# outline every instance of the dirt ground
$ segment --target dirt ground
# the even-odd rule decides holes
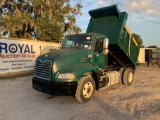
[[[160,68],[140,66],[138,66],[135,75],[133,84],[130,87],[122,86],[115,87],[111,89],[106,89],[100,92],[96,92],[95,96],[92,100],[87,103],[83,104],[77,102],[74,97],[68,96],[53,96],[38,92],[32,89],[31,82],[32,76],[12,79],[8,80],[0,80],[0,120],[160,120]]]

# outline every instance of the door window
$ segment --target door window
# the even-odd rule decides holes
[[[102,37],[97,37],[96,40],[95,48],[95,52],[97,52],[101,53],[103,50],[103,42],[104,38]]]

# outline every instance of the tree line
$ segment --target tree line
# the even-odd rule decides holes
[[[55,41],[57,42],[62,39],[64,32],[73,33],[78,33],[82,30],[76,25],[76,16],[82,15],[81,10],[82,6],[80,3],[76,3],[73,7],[72,5],[71,7],[70,0],[3,0],[0,5],[0,26],[1,36],[8,34],[9,34],[10,37],[19,38],[35,39],[47,41]],[[67,31],[66,32],[66,27],[68,27]]]

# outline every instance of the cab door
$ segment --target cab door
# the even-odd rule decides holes
[[[104,43],[103,45],[104,39],[107,39],[104,37],[100,36],[96,36],[95,39],[94,51],[93,56],[93,60],[94,66],[100,69],[102,69],[106,68],[107,60],[107,55],[103,53],[104,48],[103,47]]]

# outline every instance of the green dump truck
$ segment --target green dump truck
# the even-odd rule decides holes
[[[34,76],[32,80],[32,84],[34,89],[42,92],[54,95],[73,95],[79,102],[84,103],[92,99],[96,90],[99,91],[117,84],[121,84],[129,86],[132,83],[137,61],[139,52],[139,47],[135,39],[131,37],[130,31],[126,25],[127,17],[128,16],[126,12],[120,12],[116,5],[111,6],[97,9],[89,11],[91,17],[86,33],[82,34],[67,35],[61,46],[61,49],[55,50],[51,50],[47,53],[40,56],[36,59],[35,64]]]

